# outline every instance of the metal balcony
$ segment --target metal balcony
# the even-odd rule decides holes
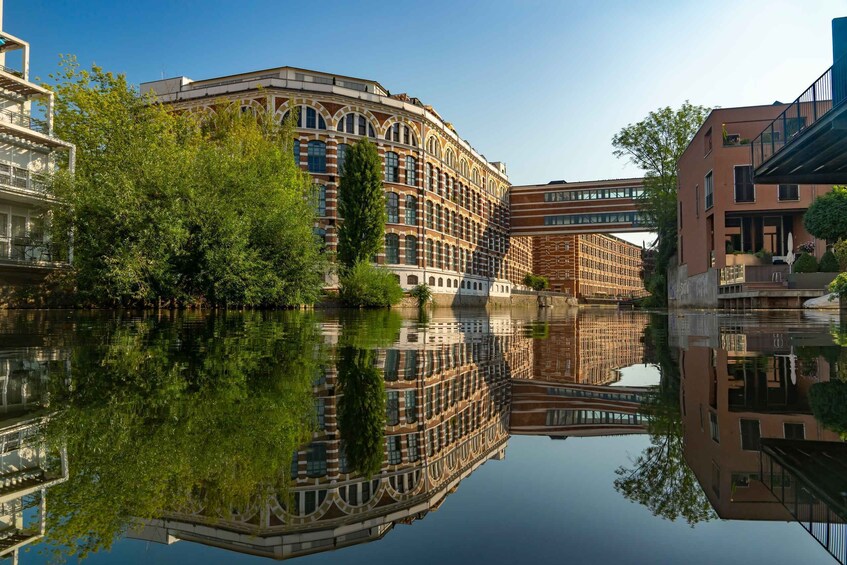
[[[23,127],[45,135],[50,135],[48,122],[22,113],[6,109],[0,111],[0,121],[14,125]]]
[[[16,192],[28,192],[43,197],[47,196],[45,191],[46,187],[46,181],[45,176],[33,173],[28,170],[9,163],[0,162],[0,192],[5,187],[11,188]]]
[[[753,140],[751,147],[755,182],[759,184],[830,184],[847,182],[847,103],[847,58],[838,61],[811,85]]]

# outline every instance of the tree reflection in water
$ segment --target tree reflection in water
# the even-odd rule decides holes
[[[645,349],[654,353],[661,377],[660,383],[647,398],[640,409],[647,419],[651,445],[632,461],[631,467],[620,466],[616,471],[615,489],[631,501],[644,505],[656,516],[671,520],[684,519],[690,526],[716,518],[715,514],[695,475],[686,462],[684,456],[683,422],[680,407],[680,374],[678,362],[671,351],[668,340],[668,318],[664,315],[652,315],[650,323],[645,330]]]
[[[321,335],[313,314],[293,313],[255,313],[120,320],[78,332],[67,373],[55,373],[51,382],[54,414],[45,433],[54,445],[68,445],[70,480],[51,490],[47,539],[56,552],[84,555],[107,547],[130,527],[131,520],[158,517],[163,511],[187,509],[210,516],[256,504],[270,492],[285,489],[293,452],[309,438],[314,425],[312,382],[321,362]]]

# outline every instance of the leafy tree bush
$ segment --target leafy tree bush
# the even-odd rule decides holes
[[[403,292],[395,274],[386,269],[372,265],[366,259],[357,263],[350,269],[342,273],[339,280],[340,292],[340,298],[346,306],[371,308],[388,307],[399,303],[402,298]]]
[[[821,272],[839,272],[839,264],[838,260],[835,255],[831,250],[827,250],[822,256],[817,269]]]
[[[847,238],[847,186],[834,186],[832,191],[816,198],[807,210],[804,216],[804,225],[809,233],[818,238],[833,242]]]
[[[793,264],[793,271],[796,273],[813,273],[818,271],[818,265],[817,261],[813,255],[804,252]]]
[[[432,290],[426,283],[422,283],[417,285],[410,291],[410,295],[416,299],[418,307],[422,308],[429,303],[432,299]]]
[[[77,164],[75,176],[57,175],[50,186],[54,196],[65,204],[54,209],[54,241],[66,247],[70,244],[67,234],[73,233],[75,285],[86,304],[148,306],[166,302],[181,304],[202,302],[213,305],[284,306],[315,302],[323,283],[324,260],[312,231],[314,213],[309,202],[312,182],[293,161],[290,149],[293,132],[291,125],[281,126],[268,115],[243,114],[238,106],[221,107],[213,114],[176,114],[150,97],[141,97],[122,75],[115,75],[95,66],[89,71],[81,70],[73,58],[62,59],[53,88],[56,94],[55,130],[58,136],[76,144]]]
[[[343,220],[338,231],[338,259],[344,269],[351,269],[358,263],[369,260],[383,248],[386,216],[382,166],[376,146],[365,137],[351,146],[346,153],[343,171],[339,179],[338,196],[338,212]]]
[[[812,384],[809,393],[809,403],[815,418],[829,429],[842,435],[842,437],[847,436],[847,383],[837,380]]]
[[[833,251],[838,261],[840,271],[847,271],[847,239],[843,239],[836,242],[833,246]]]
[[[628,125],[613,137],[614,154],[619,158],[626,157],[645,172],[644,195],[639,202],[639,208],[644,217],[644,228],[658,233],[655,268],[644,276],[645,287],[651,294],[652,305],[663,306],[667,304],[667,269],[677,249],[677,162],[710,111],[702,106],[693,105],[686,101],[679,109],[665,107],[649,113],[647,117],[638,123]]]
[[[528,273],[527,272],[523,280],[523,284],[537,291],[545,290],[549,288],[549,280],[545,277]]]

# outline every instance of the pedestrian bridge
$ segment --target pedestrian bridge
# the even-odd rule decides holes
[[[612,233],[649,231],[639,210],[637,201],[643,193],[643,177],[600,181],[577,182],[555,181],[546,184],[536,185],[512,186],[510,190],[511,236],[529,236],[562,235],[586,233]]]

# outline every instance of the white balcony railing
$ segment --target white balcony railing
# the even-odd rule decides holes
[[[45,190],[45,176],[36,173],[33,173],[26,169],[9,163],[0,162],[0,185],[26,191],[43,194]]]

